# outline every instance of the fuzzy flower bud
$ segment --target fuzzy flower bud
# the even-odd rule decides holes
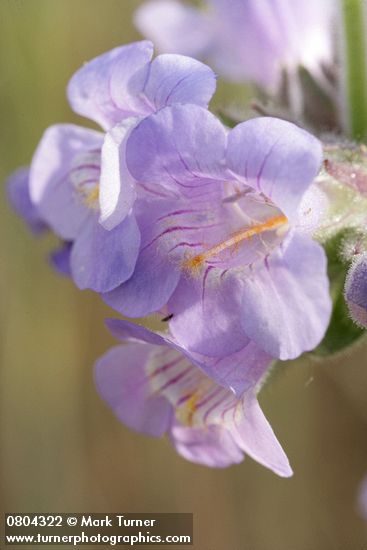
[[[353,262],[346,279],[345,290],[345,296],[349,309],[350,314],[353,320],[359,325],[363,327],[367,327],[367,252],[358,256],[356,260]]]

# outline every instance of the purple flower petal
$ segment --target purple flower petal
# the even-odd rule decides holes
[[[276,89],[279,84],[281,76],[281,58],[290,54],[285,45],[285,29],[278,28],[277,11],[272,8],[273,2],[258,2],[254,0],[231,0],[230,4],[224,0],[208,0],[208,4],[212,9],[208,16],[210,20],[212,29],[212,40],[209,55],[211,62],[219,73],[229,80],[235,82],[252,81],[272,91]]]
[[[151,64],[149,75],[144,91],[145,95],[152,106],[152,112],[169,105],[189,103],[207,107],[208,104],[216,89],[216,81],[214,72],[206,65],[194,59],[185,56],[170,54],[167,54],[156,57]]]
[[[235,277],[220,277],[220,271],[208,268],[203,277],[197,278],[182,277],[180,284],[168,304],[169,312],[174,315],[170,323],[170,329],[175,339],[184,347],[199,354],[215,357],[224,357],[240,350],[249,343],[249,339],[240,322],[241,314],[241,287]]]
[[[170,424],[172,412],[172,408],[166,398],[160,395],[154,395],[149,385],[149,379],[144,370],[146,362],[153,346],[137,344],[131,344],[112,348],[95,364],[95,382],[101,396],[108,404],[119,419],[131,429],[156,437],[162,436],[167,430]]]
[[[143,88],[149,66],[148,64],[153,54],[153,44],[147,40],[116,48],[99,56],[87,63],[75,73],[68,85],[68,98],[71,106],[75,112],[99,123],[104,129],[108,129],[125,118],[138,114],[142,114],[147,110],[139,93]]]
[[[202,355],[183,348],[176,343],[176,348],[182,352],[208,376],[218,384],[232,391],[237,397],[241,397],[245,391],[258,385],[263,379],[266,372],[268,371],[273,359],[258,346],[254,342],[250,341],[240,350],[232,354],[219,358]]]
[[[330,319],[331,309],[331,301],[329,293],[329,284],[326,269],[326,257],[322,247],[307,236],[295,233],[290,239],[286,246],[270,256],[264,263],[252,271],[248,271],[246,276],[241,278],[242,292],[242,325],[247,335],[270,355],[284,360],[294,358],[306,351],[312,350],[318,345],[325,333]]]
[[[91,216],[84,224],[72,248],[71,257],[71,269],[74,281],[80,289],[89,288],[97,292],[107,292],[128,279],[133,273],[138,255],[140,243],[140,233],[134,216],[130,215],[120,224],[111,231],[104,229],[98,222],[96,216]]]
[[[259,463],[283,477],[290,477],[293,473],[287,458],[270,425],[264,415],[260,407],[256,396],[253,391],[249,391],[245,395],[241,403],[243,410],[243,414],[237,413],[239,420],[234,417],[234,423],[237,427],[231,431],[233,438],[241,449]]]
[[[143,116],[174,102],[190,102],[206,106],[215,91],[215,77],[212,70],[198,61],[178,55],[168,55],[160,56],[150,63],[153,51],[151,42],[143,41],[117,48],[94,59],[77,71],[70,81],[68,88],[68,96],[71,106],[77,113],[96,121],[107,130],[129,117]]]
[[[176,287],[180,277],[179,267],[170,258],[166,244],[158,241],[155,236],[161,232],[161,225],[166,231],[165,221],[165,214],[177,208],[175,201],[164,199],[150,201],[138,200],[134,208],[141,233],[141,248],[134,272],[131,278],[122,285],[103,296],[106,303],[124,315],[131,317],[141,317],[152,313],[162,308],[167,302]],[[159,223],[160,218],[164,218]]]
[[[204,241],[216,235],[216,231],[212,223],[204,223],[207,218],[213,215],[213,209],[210,203],[196,201],[195,208],[190,202],[179,199],[174,200],[163,198],[152,200],[138,200],[134,208],[142,235],[141,249],[134,273],[128,281],[103,297],[105,301],[119,312],[130,317],[140,317],[154,312],[162,308],[170,298],[178,283],[181,274],[182,260],[187,250],[194,250],[198,241]]]
[[[112,229],[128,215],[134,203],[136,196],[135,184],[126,166],[126,147],[127,137],[140,119],[138,118],[128,118],[122,123],[117,125],[106,134],[101,153],[101,171],[99,201],[100,207],[100,223],[107,229]]]
[[[271,364],[272,358],[264,352],[253,342],[249,342],[244,348],[237,352],[226,356],[222,358],[215,358],[193,352],[188,348],[183,346],[173,338],[166,334],[155,333],[142,326],[134,324],[128,321],[116,319],[107,319],[106,324],[113,335],[117,338],[123,341],[127,339],[142,341],[152,344],[159,345],[167,345],[185,355],[189,361],[197,366],[210,378],[223,387],[229,389],[239,397],[247,390],[258,385]]]
[[[230,169],[242,179],[243,183],[250,186],[270,199],[291,221],[295,221],[298,208],[304,194],[319,171],[322,159],[322,150],[321,143],[310,134],[290,123],[282,120],[269,117],[264,117],[250,120],[240,124],[231,131],[228,138],[227,162]]]
[[[94,174],[97,184],[101,167],[84,165],[82,160],[76,164],[77,158],[101,147],[103,135],[95,131],[68,124],[62,124],[48,128],[41,139],[33,158],[30,171],[30,196],[43,218],[58,236],[65,240],[74,240],[83,224],[90,214],[90,210],[86,207],[82,196],[78,196],[77,188],[73,183],[72,179],[85,170]]]
[[[226,133],[224,127],[217,118],[208,111],[195,105],[176,105],[164,109],[146,118],[131,132],[126,149],[127,166],[133,177],[139,182],[159,186],[190,196],[193,192],[204,193],[208,191],[208,187],[213,187],[213,183],[226,178],[223,166],[225,151]]]
[[[105,322],[112,335],[116,338],[122,341],[128,340],[145,342],[145,343],[164,346],[167,342],[164,336],[156,332],[154,332],[141,325],[134,324],[129,321],[111,318],[107,318]]]
[[[142,4],[136,11],[134,15],[134,21],[137,27],[144,36],[148,35],[159,51],[169,53],[177,53],[194,57],[203,52],[207,47],[210,41],[210,27],[206,17],[197,10],[189,6],[184,5],[180,2],[175,0],[157,0]]]
[[[25,167],[17,170],[10,176],[7,182],[7,192],[10,203],[15,212],[22,218],[34,234],[39,234],[46,230],[47,226],[42,219],[36,206],[32,202],[30,197],[29,182],[29,167]]]
[[[50,255],[50,261],[52,266],[58,273],[67,277],[71,277],[73,275],[71,274],[70,259],[72,246],[72,242],[65,242],[62,246],[53,251]]]
[[[145,316],[161,309],[167,302],[177,286],[180,276],[180,271],[170,264],[169,258],[167,258],[156,249],[152,253],[149,249],[140,253],[133,273],[130,279],[123,284],[102,296],[106,303],[122,314],[133,318]]]
[[[137,107],[135,111],[129,114],[140,117],[158,110],[165,106],[177,103],[193,103],[206,107],[215,90],[216,82],[214,73],[209,67],[193,59],[176,55],[163,55],[157,57],[147,68],[146,78],[141,83],[141,89],[138,94],[135,76],[133,88],[143,106]],[[135,187],[126,166],[125,150],[127,141],[134,126],[140,118],[130,118],[116,126],[107,134],[102,151],[102,168],[100,197],[101,215],[101,222],[107,229],[111,229],[124,218],[130,210],[135,199]],[[119,121],[123,118],[120,112]]]
[[[170,439],[176,450],[182,457],[189,461],[210,467],[225,468],[231,465],[241,463],[244,457],[241,450],[234,441],[230,432],[222,427],[213,425],[202,428],[192,428],[175,424],[172,428],[170,434]]]

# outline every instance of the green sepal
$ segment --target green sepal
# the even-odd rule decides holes
[[[344,297],[344,286],[347,273],[350,266],[350,259],[347,258],[344,252],[352,240],[358,236],[357,232],[353,229],[344,229],[329,239],[324,245],[328,260],[328,274],[330,282],[330,288],[333,305],[331,321],[324,338],[320,344],[311,354],[324,357],[343,351],[358,341],[366,332],[355,324],[350,317]]]
[[[224,125],[231,129],[235,127],[239,122],[239,121],[234,118],[228,113],[224,110],[217,110],[217,115],[218,117]]]

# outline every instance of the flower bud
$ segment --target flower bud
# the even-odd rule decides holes
[[[352,264],[347,276],[345,286],[345,298],[347,302],[350,314],[355,323],[362,327],[367,328],[367,252],[358,256]]]

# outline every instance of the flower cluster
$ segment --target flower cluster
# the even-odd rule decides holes
[[[292,359],[316,347],[324,336],[330,319],[331,305],[324,249],[312,237],[324,204],[323,196],[314,182],[322,161],[322,147],[315,137],[291,123],[271,117],[249,119],[230,130],[206,108],[215,90],[215,75],[209,67],[183,55],[163,54],[152,60],[152,44],[146,40],[115,49],[85,64],[72,78],[67,89],[71,109],[101,125],[103,132],[68,124],[52,125],[41,139],[28,170],[20,170],[10,179],[9,192],[13,206],[35,232],[51,229],[62,241],[62,247],[53,254],[54,266],[70,276],[79,289],[92,288],[116,311],[132,319],[156,313],[166,321],[166,331],[154,333],[129,321],[108,320],[110,331],[127,344],[112,349],[96,363],[96,381],[100,394],[127,426],[154,436],[168,434],[177,451],[187,459],[210,466],[224,467],[241,461],[245,453],[283,477],[292,475],[288,461],[258,404],[257,394],[274,360]]]

